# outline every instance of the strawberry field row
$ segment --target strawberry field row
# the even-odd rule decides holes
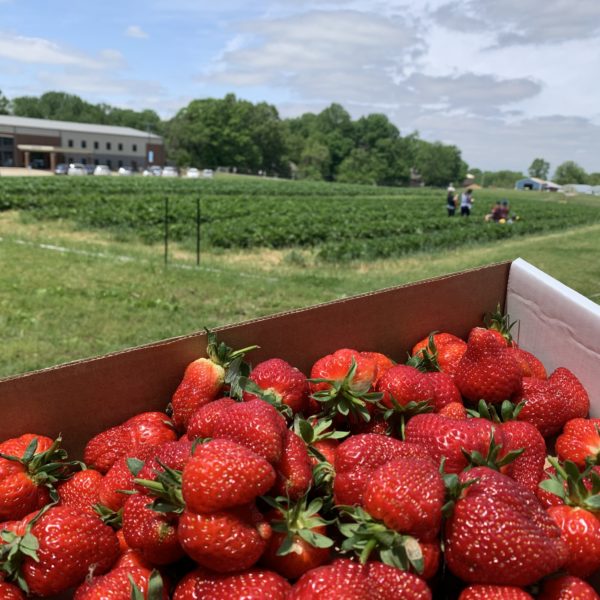
[[[201,237],[203,246],[209,248],[315,248],[322,259],[331,261],[393,257],[426,250],[440,250],[511,237],[559,230],[600,221],[600,207],[571,200],[568,206],[548,196],[508,194],[519,220],[509,224],[486,223],[483,219],[488,203],[485,189],[478,193],[478,202],[470,219],[445,216],[444,191],[335,185],[309,182],[229,180],[201,181],[138,179],[93,179],[45,178],[4,180],[0,192],[0,210],[20,209],[33,219],[67,219],[86,229],[107,229],[116,233],[131,233],[150,243],[162,240],[165,215],[164,198],[169,197],[169,230],[171,239],[190,244],[196,239],[196,198],[201,197]]]

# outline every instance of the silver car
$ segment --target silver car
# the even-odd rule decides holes
[[[97,176],[102,176],[111,175],[111,171],[109,167],[106,165],[97,165],[92,173]]]
[[[169,166],[165,166],[162,171],[162,176],[165,177],[178,177],[178,172],[176,168],[176,167]]]
[[[83,176],[87,175],[87,170],[85,165],[80,163],[70,163],[67,172],[68,175]]]

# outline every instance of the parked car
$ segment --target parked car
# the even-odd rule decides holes
[[[162,167],[153,165],[148,167],[144,169],[142,175],[145,176],[161,176],[162,172]]]
[[[61,164],[57,164],[54,170],[54,174],[57,175],[67,175],[68,171],[68,165],[65,163],[59,163]]]
[[[94,170],[93,174],[95,175],[102,176],[111,175],[111,171],[109,167],[106,165],[97,165]]]
[[[214,175],[214,171],[211,169],[204,169],[202,175],[205,178],[212,178]]]
[[[123,176],[129,176],[133,175],[133,172],[131,168],[123,166],[118,168],[118,175]]]
[[[162,170],[162,176],[165,177],[178,177],[178,172],[176,168],[176,167],[169,166],[165,166]]]
[[[68,169],[67,174],[71,176],[73,175],[78,176],[84,176],[88,174],[86,169],[86,165],[79,163],[70,163]]]
[[[200,174],[199,170],[196,168],[187,168],[186,177],[189,178],[199,178]]]

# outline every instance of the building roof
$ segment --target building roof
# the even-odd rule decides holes
[[[84,123],[14,116],[10,115],[0,115],[0,126],[19,127],[43,129],[52,129],[62,131],[70,131],[74,132],[120,136],[138,137],[155,141],[162,141],[162,136],[128,127],[108,125]]]

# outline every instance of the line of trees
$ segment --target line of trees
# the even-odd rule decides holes
[[[180,166],[221,167],[235,168],[239,172],[264,173],[284,177],[386,185],[408,185],[413,177],[422,180],[425,185],[442,186],[463,180],[468,168],[456,146],[422,140],[416,132],[403,136],[384,114],[371,114],[354,120],[342,106],[334,103],[319,113],[306,113],[296,118],[281,119],[275,107],[264,102],[255,104],[230,94],[221,99],[194,99],[170,120],[164,121],[152,110],[137,111],[90,103],[75,95],[59,92],[48,92],[40,96],[22,96],[9,100],[0,93],[0,114],[49,119],[127,126],[164,135],[169,160]]]

